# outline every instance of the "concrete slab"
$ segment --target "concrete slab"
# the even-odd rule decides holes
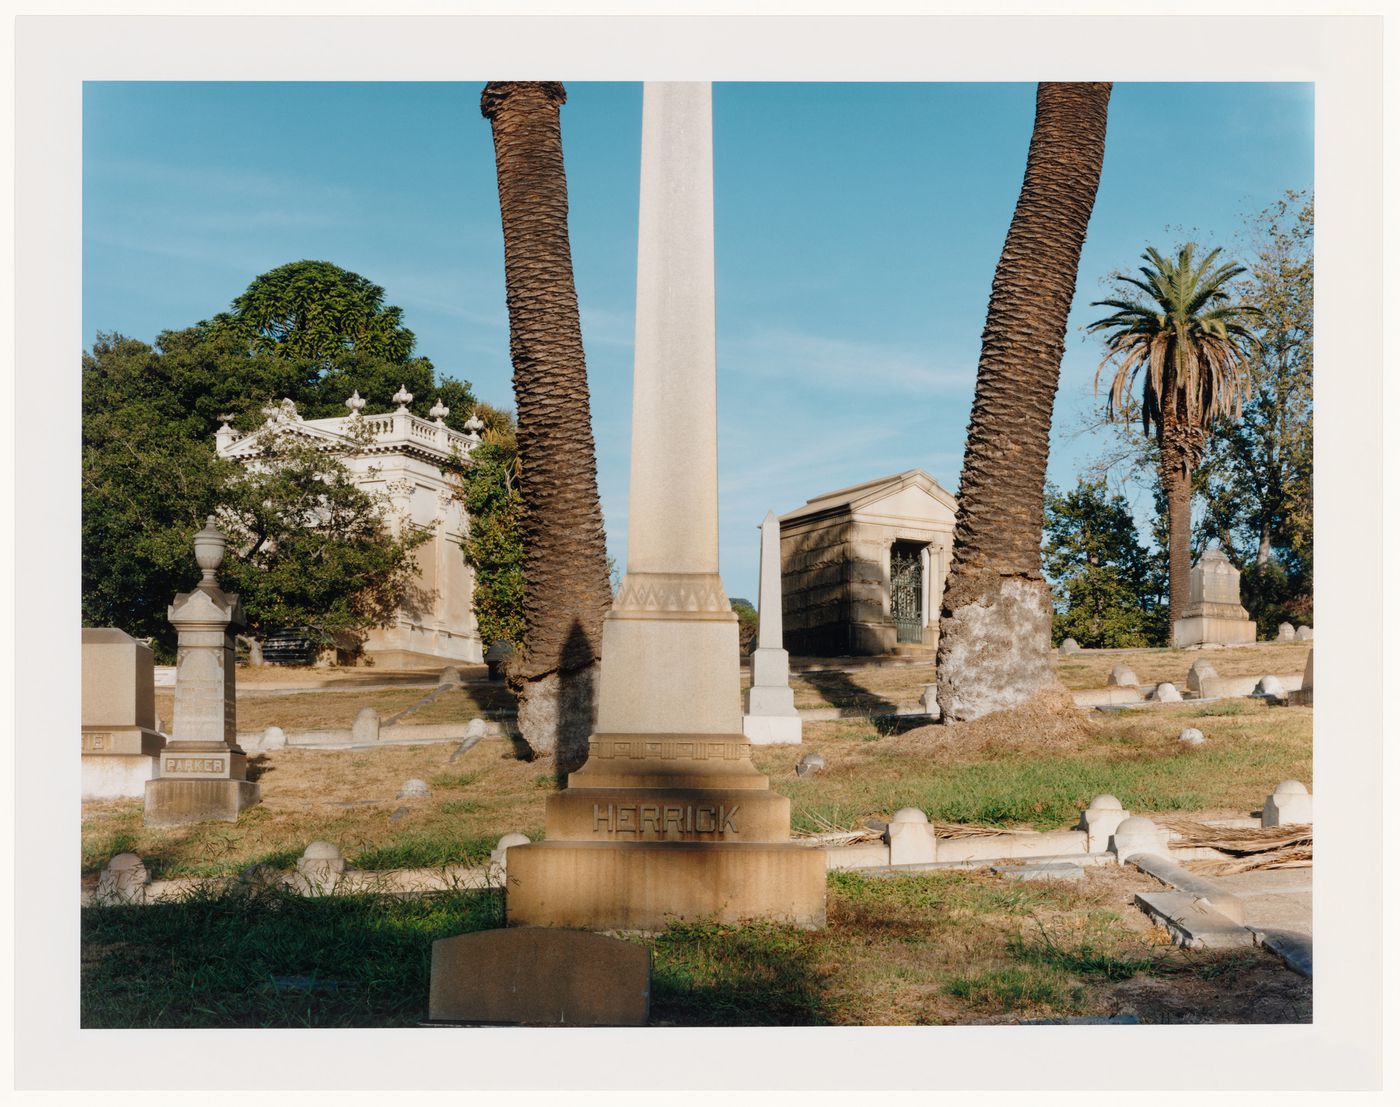
[[[1177,944],[1190,948],[1213,950],[1252,947],[1256,941],[1254,932],[1217,911],[1206,901],[1183,892],[1138,893],[1135,897],[1138,906],[1167,929]]]
[[[1061,880],[1083,880],[1084,870],[1081,865],[1067,862],[1052,862],[1043,864],[1032,865],[992,866],[992,871],[1007,879],[1034,881]]]

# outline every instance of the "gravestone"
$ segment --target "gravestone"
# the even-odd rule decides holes
[[[1090,853],[1107,852],[1112,837],[1120,824],[1130,817],[1117,798],[1110,794],[1101,794],[1094,797],[1082,813],[1078,829],[1087,832],[1087,848]]]
[[[1188,689],[1194,691],[1203,696],[1210,694],[1213,689],[1211,682],[1219,680],[1218,673],[1209,662],[1202,660],[1197,660],[1192,665],[1187,678]]]
[[[1312,824],[1312,798],[1308,793],[1306,786],[1295,780],[1288,780],[1280,783],[1264,803],[1260,827],[1273,828],[1293,824]]]
[[[1286,700],[1287,694],[1280,679],[1273,675],[1266,675],[1258,681],[1252,695],[1273,700]]]
[[[122,853],[113,857],[100,875],[94,899],[99,905],[142,904],[146,902],[147,888],[150,878],[142,859],[134,853]]]
[[[1282,642],[1289,642],[1294,640],[1296,636],[1296,630],[1292,625],[1286,622],[1281,622],[1278,626],[1275,641]]]
[[[1151,694],[1152,699],[1160,703],[1177,703],[1182,702],[1182,697],[1175,685],[1169,682],[1162,682],[1157,685]]]
[[[1182,730],[1179,736],[1178,741],[1182,744],[1191,747],[1198,747],[1206,744],[1207,740],[1202,732],[1197,728],[1187,727]]]
[[[1288,694],[1288,702],[1290,706],[1313,706],[1313,650],[1310,648],[1306,663],[1301,688]]]
[[[812,927],[825,923],[825,856],[790,840],[790,804],[752,764],[750,743],[741,731],[737,620],[719,574],[711,91],[708,82],[644,84],[631,468],[626,574],[603,627],[597,720],[585,766],[570,775],[567,789],[546,799],[544,841],[511,849],[506,914],[510,925],[658,930],[677,920],[730,923],[759,918]]]
[[[430,789],[426,782],[418,778],[410,778],[404,782],[395,798],[399,799],[410,798],[424,798],[430,794]]]
[[[1059,648],[1059,652],[1063,657],[1081,652],[1081,648],[1075,639],[1071,637],[1063,640]]]
[[[752,685],[746,696],[747,710],[742,719],[743,732],[752,744],[800,744],[802,727],[789,682],[788,652],[782,646],[782,604],[779,525],[777,517],[770,511],[761,524],[758,644],[751,656]]]
[[[1203,553],[1190,573],[1188,602],[1181,617],[1173,626],[1173,645],[1179,648],[1203,644],[1238,644],[1254,642],[1257,637],[1256,626],[1240,603],[1239,594],[1240,573],[1218,547],[1212,547]]]
[[[1158,826],[1149,818],[1142,816],[1132,816],[1122,821],[1112,835],[1110,845],[1120,865],[1124,864],[1133,856],[1140,853],[1155,854],[1169,859],[1169,834],[1166,829]]]
[[[650,951],[644,945],[576,930],[529,927],[480,931],[438,940],[433,943],[428,1017],[430,1021],[517,1025],[612,1026],[643,1026],[650,1013]]]
[[[243,809],[260,801],[259,785],[246,780],[246,755],[236,741],[235,633],[245,625],[239,596],[224,593],[217,585],[216,573],[223,560],[226,542],[211,518],[194,539],[195,554],[204,577],[192,592],[177,595],[167,614],[179,633],[172,735],[161,754],[159,777],[145,784],[145,826],[172,826],[209,821],[235,821]]]
[[[339,848],[332,843],[318,840],[309,844],[296,864],[295,886],[305,894],[326,894],[333,891],[346,867],[346,863]]]
[[[116,628],[83,628],[82,633],[82,684],[81,731],[82,799],[144,797],[146,783],[158,774],[159,755],[165,743],[154,710],[154,670],[152,649]]]
[[[933,863],[936,859],[936,842],[926,814],[920,809],[911,807],[898,810],[892,817],[886,831],[886,837],[890,850],[889,863],[893,865]]]
[[[1117,663],[1110,674],[1108,682],[1109,686],[1131,686],[1136,687],[1139,683],[1137,676],[1132,669],[1125,664]]]
[[[1305,641],[1312,641],[1314,636],[1313,628],[1309,626],[1299,626],[1296,632],[1296,640]]]
[[[381,721],[378,712],[373,708],[367,706],[359,710],[352,722],[351,731],[352,741],[358,744],[376,742],[380,739]]]
[[[820,754],[813,752],[805,755],[800,759],[795,768],[796,776],[803,777],[820,772],[826,768],[826,761]]]

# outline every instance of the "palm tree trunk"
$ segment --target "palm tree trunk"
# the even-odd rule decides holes
[[[943,596],[938,654],[938,700],[944,719],[968,719],[1023,703],[1055,680],[1050,662],[1051,604],[1039,564],[1050,425],[1080,253],[1097,192],[1102,165],[1110,83],[1044,83],[1038,86],[1036,116],[1023,184],[992,287],[961,479],[953,561]]]
[[[1189,446],[1177,436],[1170,437],[1165,429],[1160,451],[1159,477],[1168,506],[1169,532],[1168,571],[1168,642],[1175,642],[1175,623],[1182,617],[1189,600],[1191,513],[1192,485]]]
[[[524,648],[507,677],[516,697],[521,735],[537,755],[554,755],[562,771],[579,767],[585,758],[594,715],[594,687],[603,618],[611,604],[586,371],[567,225],[568,204],[559,117],[566,95],[561,82],[491,82],[483,90],[480,109],[492,125],[505,246],[506,291],[516,404],[524,549]]]

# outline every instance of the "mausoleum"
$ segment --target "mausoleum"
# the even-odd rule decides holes
[[[951,558],[957,500],[924,470],[917,468],[818,496],[780,518],[783,607],[783,644],[791,654],[813,656],[871,655],[894,652],[897,647],[936,647],[941,594]]]
[[[430,539],[417,548],[418,586],[426,598],[420,608],[401,608],[393,625],[371,631],[363,649],[366,656],[383,667],[405,667],[452,662],[481,663],[482,649],[472,604],[474,574],[463,558],[461,543],[468,533],[468,516],[443,468],[455,455],[465,457],[480,441],[481,421],[473,416],[466,421],[467,434],[449,429],[444,420],[450,411],[439,402],[424,420],[407,410],[414,397],[403,388],[393,398],[398,410],[382,414],[364,415],[365,400],[356,393],[346,401],[346,417],[303,420],[291,399],[266,409],[265,425],[246,435],[225,424],[216,432],[217,455],[249,465],[264,463],[272,437],[290,434],[340,457],[362,490],[385,497],[387,521],[396,535],[406,526],[430,531]]]

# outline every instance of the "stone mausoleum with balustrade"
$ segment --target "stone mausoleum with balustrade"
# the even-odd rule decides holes
[[[290,399],[265,410],[265,425],[246,435],[225,424],[215,433],[218,456],[252,466],[265,461],[272,439],[291,434],[309,445],[334,453],[352,474],[357,486],[384,501],[386,521],[397,535],[407,526],[429,532],[429,539],[417,547],[419,600],[406,603],[390,626],[370,631],[363,654],[378,667],[393,668],[482,661],[483,653],[472,604],[474,574],[464,560],[461,544],[468,534],[468,516],[444,467],[455,458],[467,457],[480,442],[481,421],[473,415],[465,421],[465,433],[447,427],[448,409],[438,401],[425,420],[408,411],[414,397],[403,388],[393,397],[398,409],[383,414],[364,414],[365,401],[357,393],[345,401],[349,414],[339,418],[303,419]]]

